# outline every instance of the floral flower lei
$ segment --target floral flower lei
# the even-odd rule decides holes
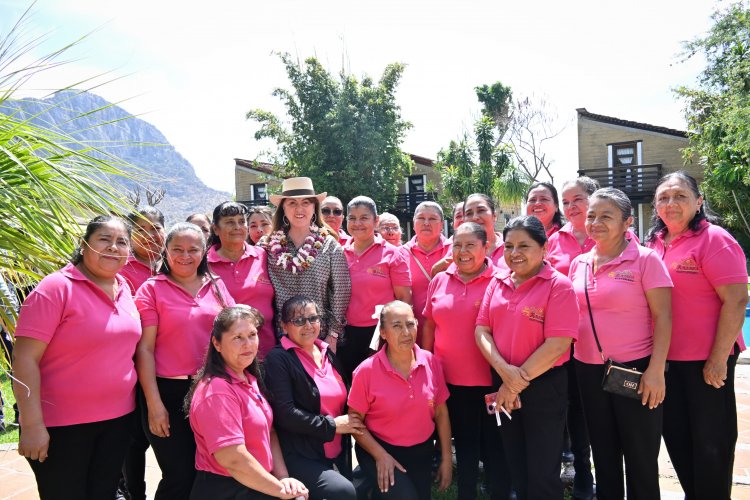
[[[284,231],[277,231],[271,234],[268,244],[271,260],[272,263],[285,270],[290,271],[294,274],[300,273],[311,266],[323,245],[327,234],[326,230],[322,230],[315,225],[311,225],[310,230],[312,234],[306,237],[303,244],[297,251],[297,255],[294,257],[289,249],[288,237]]]

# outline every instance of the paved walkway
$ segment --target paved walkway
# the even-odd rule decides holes
[[[733,496],[734,500],[750,500],[750,353],[737,367],[735,380],[738,408],[739,437],[736,449]],[[34,478],[26,460],[20,457],[14,447],[3,444],[0,448],[0,499],[27,500],[38,500]],[[660,471],[663,500],[676,500],[684,498],[663,444],[660,459]],[[149,498],[152,498],[161,475],[153,455],[149,449],[147,460],[146,480]]]

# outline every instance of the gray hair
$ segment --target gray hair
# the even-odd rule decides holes
[[[584,190],[590,197],[596,190],[600,189],[600,185],[598,181],[587,176],[580,176],[578,178],[566,181],[563,185],[561,190],[565,190],[569,186],[577,186]]]
[[[597,189],[590,197],[592,200],[596,198],[612,202],[621,212],[623,221],[627,220],[632,214],[632,205],[630,200],[624,192],[618,189],[609,187]]]
[[[440,216],[441,220],[444,219],[444,215],[442,207],[437,203],[433,201],[424,201],[419,204],[416,208],[414,214],[414,219],[420,211],[424,210],[431,209],[437,212]]]
[[[388,212],[383,212],[379,217],[379,224],[381,224],[385,222],[392,222],[398,224],[400,227],[400,223],[399,219],[395,215]]]
[[[488,238],[487,233],[484,227],[478,223],[472,222],[465,222],[454,231],[454,236],[459,234],[468,233],[473,235],[482,242],[483,245],[486,245]]]
[[[363,206],[369,209],[374,217],[377,217],[377,207],[375,202],[370,198],[366,196],[357,196],[350,201],[347,205],[347,212],[351,211],[351,209],[358,207]]]

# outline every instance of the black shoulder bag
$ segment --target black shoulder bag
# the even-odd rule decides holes
[[[641,395],[637,393],[643,373],[622,363],[615,362],[611,359],[605,359],[601,345],[595,327],[588,292],[588,279],[589,263],[587,262],[585,268],[585,279],[584,288],[587,306],[593,334],[601,357],[605,364],[605,373],[602,380],[602,389],[607,392],[635,399],[641,399]]]

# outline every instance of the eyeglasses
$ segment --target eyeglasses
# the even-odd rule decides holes
[[[321,211],[323,215],[329,216],[332,214],[336,216],[341,216],[343,215],[343,211],[342,209],[338,209],[322,208]]]
[[[400,232],[401,230],[399,226],[380,226],[378,231],[385,233],[393,233]]]
[[[320,323],[321,319],[321,315],[313,315],[308,317],[300,317],[290,320],[290,323],[298,327],[303,327],[308,321],[312,325]]]

